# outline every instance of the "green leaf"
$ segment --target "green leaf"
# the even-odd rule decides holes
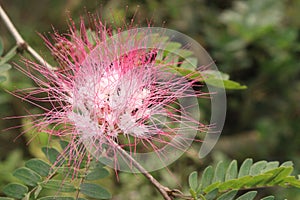
[[[59,142],[62,149],[64,150],[68,147],[69,143],[69,142],[64,140],[60,140]]]
[[[245,185],[245,187],[250,187],[248,188],[254,187],[258,185],[262,185],[262,183],[263,183],[271,177],[273,176],[270,174],[261,174],[256,176],[255,176],[249,179]]]
[[[225,182],[226,181],[237,178],[237,174],[238,170],[237,161],[235,160],[233,160],[230,164],[226,172],[225,178]]]
[[[205,78],[205,83],[211,85],[215,87],[228,89],[233,90],[238,90],[247,89],[247,86],[243,85],[240,84],[240,83],[230,80],[226,80],[211,78],[207,78],[206,80]]]
[[[236,195],[238,191],[237,190],[233,190],[228,192],[224,194],[222,194],[219,198],[218,196],[217,200],[232,200]]]
[[[218,162],[218,163],[215,170],[213,181],[212,181],[213,183],[218,182],[223,182],[225,177],[225,167],[223,161],[222,161]]]
[[[6,77],[2,76],[0,76],[0,83],[6,81],[8,79]]]
[[[19,199],[23,198],[28,191],[28,188],[25,186],[21,184],[13,183],[11,183],[7,185],[3,188],[2,192],[9,197],[13,197],[14,198]]]
[[[90,183],[84,183],[80,185],[80,192],[83,194],[88,196],[92,198],[99,199],[109,199],[111,198],[111,194],[104,188],[98,185]]]
[[[196,80],[200,82],[205,82],[205,83],[215,87],[223,88],[228,89],[246,89],[247,87],[236,82],[231,80],[224,80],[221,78],[225,76],[225,74],[221,73],[221,77],[220,78],[214,74],[207,73],[193,70],[180,67],[171,66],[167,66],[166,69],[168,72],[176,74],[181,76],[185,76],[189,78],[189,79]]]
[[[15,46],[4,56],[0,59],[0,65],[2,65],[6,63],[11,59],[17,54],[17,50],[18,46],[17,45]]]
[[[190,58],[186,58],[181,64],[180,67],[185,69],[194,70],[196,69],[197,65],[197,60],[198,62],[197,58],[192,57],[188,57]]]
[[[296,178],[293,176],[290,176],[286,177],[284,181],[286,185],[287,184],[291,186],[293,186],[297,188],[300,188],[300,180]]]
[[[192,172],[189,176],[189,180],[188,178],[189,182],[189,186],[192,190],[197,191],[198,185],[198,173],[196,171]]]
[[[249,176],[244,176],[238,179],[236,179],[230,180],[220,184],[219,186],[219,190],[222,191],[226,191],[230,189],[239,189],[243,187],[244,187],[244,184],[245,186],[248,181],[252,179],[252,177],[248,175]]]
[[[61,166],[65,161],[65,160],[56,149],[47,147],[43,147],[42,150],[44,154],[45,154],[47,158],[51,163],[56,165],[57,166]]]
[[[279,162],[278,161],[274,161],[272,162],[268,162],[265,168],[262,172],[266,172],[272,170],[276,168],[278,168],[279,164]]]
[[[16,169],[13,173],[14,176],[22,181],[27,185],[32,186],[36,186],[38,182],[40,182],[42,180],[40,175],[39,175],[35,172],[28,168],[22,167],[23,168]]]
[[[201,179],[201,188],[202,190],[211,184],[213,177],[213,170],[212,166],[208,166],[208,168],[207,166],[203,172]]]
[[[249,191],[251,192],[246,192],[248,193],[244,194],[235,200],[253,200],[257,194],[257,191]]]
[[[75,198],[71,197],[64,197],[50,196],[46,196],[48,197],[44,197],[37,199],[40,200],[75,200]]]
[[[253,160],[249,158],[245,160],[242,164],[239,171],[238,178],[249,175],[251,166],[252,166],[253,162]]]
[[[282,162],[281,166],[288,167],[292,167],[293,166],[293,162],[291,161],[287,161],[283,163]]]
[[[51,168],[51,166],[45,162],[39,159],[30,159],[32,160],[28,160],[25,164],[26,167],[34,171],[40,175],[40,176],[44,177],[48,176]]]
[[[220,182],[216,182],[211,184],[210,185],[202,190],[206,193],[208,193],[218,188],[219,188],[219,187],[221,183]]]
[[[76,190],[76,189],[73,185],[69,184],[64,181],[64,182],[60,180],[51,180],[41,183],[41,185],[43,188],[57,191],[64,192],[75,192]]]
[[[0,66],[0,74],[7,71],[11,69],[11,65],[6,63],[1,65]]]
[[[209,192],[205,195],[205,197],[207,200],[214,199],[217,197],[218,193],[218,189],[214,189],[216,190],[213,190]]]
[[[34,193],[34,197],[36,200],[39,195],[42,189],[43,189],[41,185],[38,185]]]
[[[260,161],[255,163],[251,166],[250,171],[250,175],[257,175],[262,173],[263,169],[265,169],[267,164],[267,161]]]
[[[273,196],[267,196],[269,197],[265,197],[260,200],[275,200],[275,197]]]
[[[273,185],[274,185],[281,182],[282,181],[292,173],[293,169],[293,167],[280,167],[271,171],[266,172],[268,173],[272,173],[274,174],[271,181],[269,182],[268,183],[268,184]]]
[[[109,174],[108,170],[107,170],[104,168],[97,168],[93,170],[89,173],[87,175],[85,179],[88,180],[96,180],[104,178],[108,176],[109,176]]]
[[[163,48],[167,51],[172,52],[176,50],[180,49],[180,48],[182,45],[180,43],[176,42],[167,42],[165,47]]]

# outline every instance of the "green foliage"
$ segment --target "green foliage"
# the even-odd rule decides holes
[[[102,164],[96,161],[92,161],[89,165],[83,165],[78,169],[74,170],[74,166],[68,166],[68,160],[65,156],[60,154],[59,151],[61,151],[68,146],[68,141],[60,141],[60,144],[63,148],[59,150],[47,147],[42,148],[42,152],[44,153],[48,160],[47,162],[40,159],[32,159],[27,161],[24,167],[19,168],[14,171],[13,175],[21,181],[21,183],[10,183],[4,187],[3,192],[6,196],[18,199],[24,199],[22,198],[31,199],[48,200],[53,199],[68,200],[79,199],[84,200],[84,198],[77,198],[79,193],[82,197],[86,196],[96,199],[107,199],[111,198],[111,194],[103,187],[99,185],[96,181],[100,180],[108,176],[109,173]],[[43,196],[44,191],[48,191],[46,194],[52,191],[55,196]],[[86,158],[81,162],[87,163]]]
[[[185,76],[192,80],[196,80],[205,84],[211,85],[211,86],[224,88],[228,90],[241,89],[246,89],[247,87],[235,81],[229,80],[229,75],[218,71],[212,70],[199,71],[198,68],[199,66],[197,65],[198,61],[197,58],[193,57],[193,52],[187,49],[182,48],[181,44],[177,42],[169,41],[167,37],[162,38],[156,35],[151,36],[153,37],[160,41],[160,45],[163,45],[165,50],[164,50],[158,54],[156,62],[161,63],[176,63],[172,66],[167,66],[167,71],[174,73],[180,76]]]
[[[274,162],[260,161],[253,164],[252,159],[246,159],[242,164],[238,171],[237,161],[233,160],[227,167],[222,161],[217,164],[214,170],[212,166],[209,166],[203,171],[201,180],[199,185],[197,172],[192,172],[189,177],[190,194],[195,199],[202,199],[211,200],[215,199],[220,200],[220,199],[229,200],[234,199],[238,191],[246,189],[249,190],[254,190],[255,188],[279,186],[284,187],[291,186],[300,188],[300,180],[291,174],[293,171],[293,165],[290,161],[284,163],[279,166],[279,162]],[[254,199],[257,193],[256,191],[250,191],[237,198],[239,200],[250,200]],[[272,196],[263,199],[272,199]]]

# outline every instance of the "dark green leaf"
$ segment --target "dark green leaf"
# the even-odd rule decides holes
[[[242,164],[239,171],[238,178],[249,175],[251,166],[252,166],[253,162],[253,160],[249,158],[245,160]]]
[[[230,164],[226,172],[225,178],[225,182],[226,181],[237,178],[237,174],[238,170],[237,161],[235,160],[233,160]]]
[[[212,181],[213,177],[213,170],[212,166],[208,166],[208,168],[207,166],[203,172],[201,179],[201,189],[203,189],[210,185]]]
[[[68,147],[69,143],[69,142],[64,140],[60,140],[59,142],[62,149],[64,150]]]
[[[41,185],[43,188],[57,191],[64,192],[75,192],[76,190],[76,188],[72,185],[62,181],[58,180],[50,180],[46,182],[43,182]]]
[[[104,178],[108,176],[109,174],[109,172],[104,168],[97,168],[93,170],[89,173],[88,174],[86,177],[86,180],[96,180]]]
[[[84,183],[80,185],[80,192],[83,194],[88,196],[92,198],[99,199],[109,199],[111,198],[111,194],[104,188],[98,185],[90,183]]]
[[[250,171],[250,175],[257,175],[261,174],[264,169],[266,168],[267,162],[268,161],[260,161],[255,163],[251,166]]]
[[[189,186],[192,190],[196,191],[198,187],[198,173],[196,171],[192,172],[189,176],[189,180],[188,178],[189,182]]]
[[[0,65],[0,74],[7,71],[11,69],[11,65],[7,63]]]
[[[36,186],[38,182],[40,182],[42,180],[40,175],[39,175],[35,172],[28,168],[22,167],[23,168],[16,169],[13,173],[14,176],[22,181],[27,185],[32,186]]]
[[[23,198],[28,191],[28,188],[26,186],[19,184],[15,183],[11,183],[7,185],[3,188],[2,192],[9,197],[13,197],[14,198],[19,199]]]
[[[25,164],[26,167],[34,171],[39,174],[39,175],[44,177],[48,176],[51,168],[51,166],[45,162],[39,159],[30,159],[32,160],[28,160]]]
[[[231,191],[230,191],[224,194],[217,198],[217,200],[230,200],[234,199],[234,198],[236,195],[238,191],[237,190],[233,190]]]
[[[53,148],[43,147],[42,150],[43,152],[51,163],[56,165],[57,166],[61,166],[64,162],[65,160],[64,159],[57,150]]]
[[[75,200],[75,198],[71,197],[64,197],[50,196],[46,196],[48,197],[44,197],[37,199],[40,200]]]
[[[244,194],[235,200],[253,200],[257,194],[257,191],[249,191],[251,192],[246,192],[248,193]]]
[[[225,166],[223,162],[221,160],[217,165],[215,170],[214,177],[212,182],[214,183],[215,182],[223,182],[225,177]]]

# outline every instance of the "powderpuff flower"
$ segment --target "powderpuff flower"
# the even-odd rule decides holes
[[[166,58],[165,54],[168,42],[163,35],[167,31],[163,28],[159,35],[157,30],[150,27],[135,29],[136,28],[118,29],[115,33],[111,28],[107,28],[100,20],[94,20],[94,32],[88,31],[82,21],[79,31],[73,23],[68,34],[53,33],[51,40],[45,39],[47,45],[50,49],[58,64],[55,70],[49,69],[44,66],[27,60],[28,69],[19,69],[34,80],[38,87],[26,92],[24,98],[43,109],[44,113],[35,120],[34,126],[37,130],[68,140],[69,144],[60,157],[67,157],[74,167],[79,166],[85,155],[90,155],[110,166],[118,170],[133,171],[129,161],[119,153],[120,147],[150,171],[158,169],[175,160],[174,156],[178,158],[177,151],[182,152],[191,144],[196,133],[206,130],[206,126],[199,122],[197,98],[203,94],[192,90],[196,80],[190,79],[191,74],[180,76],[169,67],[179,65],[181,61]],[[47,102],[48,106],[42,107],[38,105],[38,101]]]

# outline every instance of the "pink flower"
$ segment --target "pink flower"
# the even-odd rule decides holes
[[[197,114],[198,107],[196,98],[203,94],[194,91],[192,87],[195,81],[190,79],[191,74],[184,76],[179,76],[170,70],[169,66],[179,65],[180,61],[164,58],[164,46],[168,43],[160,39],[151,28],[120,30],[115,34],[110,34],[114,32],[98,21],[95,24],[96,29],[93,35],[82,23],[79,31],[73,25],[70,30],[70,34],[62,35],[55,33],[52,38],[55,44],[54,46],[46,39],[47,44],[58,63],[57,70],[53,71],[41,65],[29,61],[30,69],[20,69],[34,80],[39,87],[28,93],[26,97],[29,101],[38,101],[49,102],[51,108],[44,108],[43,117],[36,121],[35,126],[39,131],[46,131],[51,135],[66,138],[71,142],[65,151],[69,154],[63,155],[75,163],[74,167],[79,165],[85,154],[92,155],[99,159],[105,158],[103,162],[120,170],[123,165],[119,163],[123,156],[118,154],[118,146],[126,150],[134,157],[139,160],[141,155],[148,159],[154,155],[160,160],[166,160],[176,150],[184,151],[193,140],[196,132],[205,130],[206,126],[199,122]],[[47,93],[47,97],[40,98],[36,96]],[[38,72],[42,75],[40,79],[34,71]],[[190,112],[194,110],[196,114]]]

